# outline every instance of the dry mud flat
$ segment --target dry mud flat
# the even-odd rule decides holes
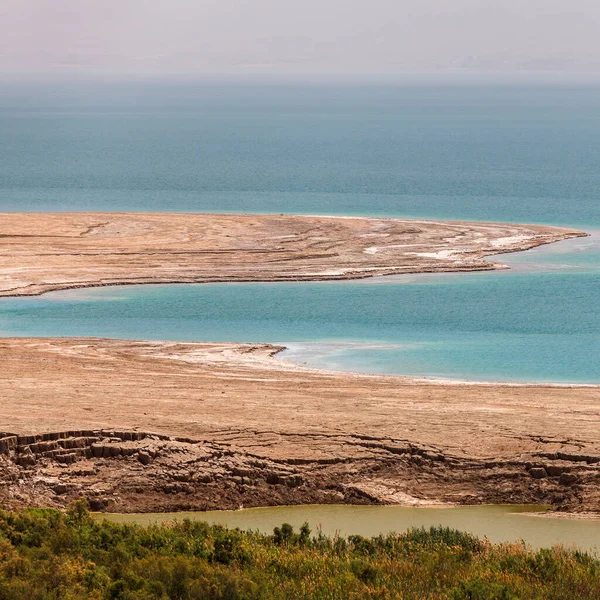
[[[40,294],[51,290],[116,284],[258,281],[300,281],[346,279],[405,273],[484,270],[502,268],[501,264],[484,260],[489,255],[520,250],[585,234],[575,230],[543,226],[482,223],[411,221],[393,219],[257,215],[88,213],[24,213],[20,214],[0,214],[0,296]]]
[[[4,339],[0,341],[1,378],[0,503],[4,506],[62,506],[84,494],[95,509],[125,512],[220,508],[301,503],[547,503],[566,513],[600,512],[600,389],[596,387],[565,387],[541,385],[451,384],[418,381],[407,378],[335,373],[302,368],[272,357],[279,349],[270,345],[161,343],[92,339]]]

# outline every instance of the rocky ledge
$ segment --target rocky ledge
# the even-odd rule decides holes
[[[147,511],[329,502],[424,504],[447,503],[545,503],[568,512],[600,512],[600,441],[597,424],[600,413],[599,387],[431,382],[405,378],[330,372],[304,368],[272,357],[280,348],[266,344],[207,344],[96,339],[8,338],[0,339],[2,410],[0,432],[0,503],[4,505],[62,505],[83,494],[100,510]]]
[[[4,434],[0,441],[0,503],[5,507],[46,506],[63,507],[84,496],[93,510],[112,512],[167,512],[313,503],[388,504],[418,505],[499,503],[546,504],[561,512],[600,512],[600,496],[597,489],[600,476],[600,456],[542,453],[494,461],[461,459],[444,453],[433,447],[421,447],[392,440],[351,437],[329,441],[358,446],[365,454],[359,459],[272,460],[258,454],[236,450],[231,444],[189,439],[136,431],[83,430],[24,436]]]

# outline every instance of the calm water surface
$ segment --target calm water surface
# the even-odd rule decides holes
[[[592,86],[325,85],[109,84],[5,84],[0,85],[0,210],[211,211],[349,214],[550,223],[600,231],[600,88]],[[204,341],[221,340],[282,343],[290,348],[286,357],[313,366],[364,371],[472,379],[598,383],[600,250],[597,238],[564,243],[545,250],[506,257],[516,269],[510,273],[409,277],[382,282],[311,284],[176,286],[91,290],[0,302],[0,333],[4,335],[83,335]]]
[[[287,522],[298,528],[307,521],[314,533],[320,527],[325,534],[347,536],[353,534],[372,536],[394,532],[403,532],[413,527],[447,526],[488,538],[491,542],[518,542],[522,540],[534,548],[547,547],[557,544],[562,544],[596,552],[600,543],[600,520],[580,520],[538,517],[531,514],[536,512],[543,513],[543,508],[527,506],[484,506],[441,508],[421,508],[390,506],[313,505],[248,509],[233,511],[217,511],[163,514],[120,514],[96,515],[112,521],[145,524],[168,522],[186,518],[243,529],[257,530],[263,533],[272,533],[274,527]]]
[[[206,211],[389,215],[455,219],[550,223],[600,227],[600,87],[568,85],[362,85],[223,85],[171,83],[103,84],[13,84],[0,82],[0,209],[15,211]]]
[[[371,282],[242,284],[130,286],[56,292],[36,298],[3,299],[0,303],[0,331],[1,335],[46,336],[97,336],[161,340],[265,342],[281,343],[290,349],[280,357],[311,366],[345,370],[477,380],[538,381],[600,383],[600,313],[597,300],[600,289],[600,261],[594,262],[594,237],[560,244],[520,255],[506,255],[503,260],[514,262],[515,270],[473,274],[404,276]]]

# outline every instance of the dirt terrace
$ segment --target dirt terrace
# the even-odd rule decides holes
[[[64,505],[83,493],[97,510],[144,511],[219,508],[313,502],[432,504],[438,503],[543,502],[567,512],[600,512],[600,434],[600,388],[538,385],[446,384],[402,378],[327,372],[303,368],[272,357],[279,349],[270,345],[161,343],[94,339],[1,339],[0,346],[1,375],[0,380],[0,503],[6,506]]]
[[[484,270],[502,268],[501,264],[484,260],[489,255],[527,249],[535,246],[585,234],[575,230],[543,226],[482,223],[412,221],[390,219],[266,215],[58,213],[0,214],[0,296],[40,294],[52,290],[105,285],[162,283],[347,279],[405,273]]]

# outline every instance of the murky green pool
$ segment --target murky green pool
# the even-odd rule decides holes
[[[356,534],[371,536],[393,532],[402,532],[413,527],[446,526],[469,532],[494,542],[517,542],[521,540],[535,548],[544,547],[560,544],[595,551],[600,547],[600,519],[571,519],[542,516],[546,509],[538,506],[511,505],[477,506],[442,508],[422,508],[382,506],[310,505],[300,506],[257,508],[232,511],[220,511],[177,513],[125,514],[105,514],[96,516],[116,522],[129,522],[141,524],[159,523],[186,518],[206,521],[210,523],[270,533],[274,527],[286,522],[298,527],[306,520],[315,532],[320,527],[324,533],[345,535]]]

